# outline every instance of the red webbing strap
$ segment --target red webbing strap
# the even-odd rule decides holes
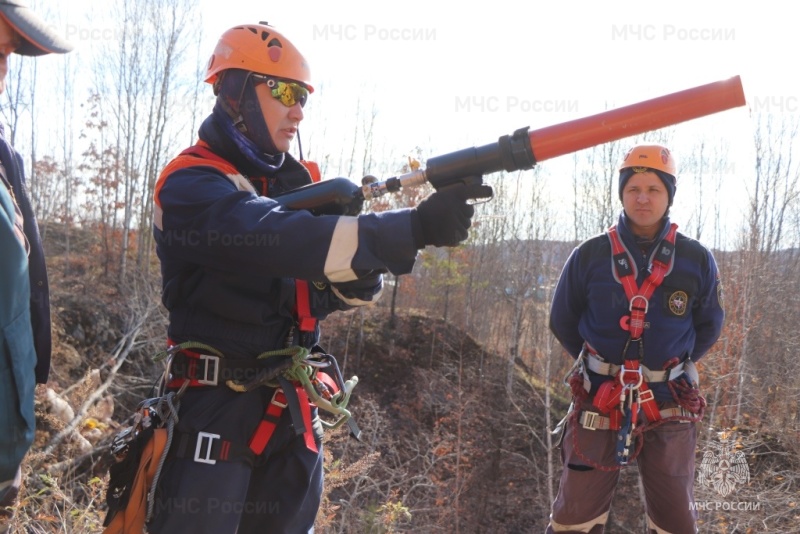
[[[276,428],[283,411],[287,406],[287,399],[282,389],[276,389],[272,399],[268,405],[263,417],[249,442],[249,446],[254,454],[259,455],[264,451]],[[296,390],[299,401],[305,429],[304,438],[306,447],[313,452],[318,453],[312,429],[311,408],[306,392],[301,385],[296,385]]]
[[[592,402],[594,406],[604,413],[608,413],[618,407],[623,398],[623,390],[627,387],[633,389],[642,391],[646,389],[650,391],[644,382],[641,377],[639,360],[626,359],[623,364],[623,367],[617,375],[617,379],[607,381],[601,384]]]
[[[657,287],[662,283],[674,260],[674,247],[678,224],[672,223],[669,231],[659,246],[659,252],[653,260],[653,270],[640,287],[637,286],[634,271],[632,267],[633,261],[628,252],[623,245],[618,235],[616,226],[610,228],[608,232],[612,247],[613,262],[617,275],[624,289],[630,304],[630,312],[629,321],[621,323],[623,329],[628,330],[632,340],[638,340],[643,333],[645,322],[645,316],[650,298]]]
[[[610,380],[601,384],[591,404],[603,414],[608,414],[611,420],[610,429],[619,431],[622,413],[619,408],[623,395],[623,384],[621,380]],[[636,413],[636,406],[640,406],[648,421],[653,422],[661,419],[661,414],[653,393],[646,382],[642,381],[636,390],[632,410]],[[635,374],[639,367],[639,360],[626,360],[624,366]],[[626,395],[632,393],[626,392]]]
[[[620,395],[623,386],[616,380],[609,380],[602,383],[599,388],[592,401],[592,405],[603,413],[609,413],[620,404]]]
[[[272,399],[268,405],[263,417],[250,440],[249,445],[250,449],[258,456],[262,453],[270,439],[280,419],[281,414],[286,406],[287,399],[281,389],[277,389],[273,395]]]
[[[314,332],[316,329],[317,319],[311,315],[310,304],[310,295],[308,282],[304,280],[295,280],[296,290],[296,312],[299,330],[303,332]]]
[[[188,349],[182,349],[178,351],[188,358],[187,366],[185,376],[181,376],[174,378],[167,383],[166,387],[169,389],[176,389],[182,387],[188,378],[189,382],[188,387],[194,387],[207,386],[208,384],[201,383],[198,377],[198,362],[202,355],[198,352],[192,351]],[[169,339],[168,338],[167,346],[172,347],[178,344]]]
[[[667,234],[658,246],[657,252],[652,263],[652,271],[639,288],[633,268],[633,259],[620,240],[616,226],[611,227],[608,232],[612,248],[613,263],[616,275],[623,287],[629,302],[630,315],[622,317],[619,325],[630,334],[630,340],[639,341],[644,330],[646,314],[649,306],[649,301],[656,288],[660,286],[674,262],[674,253],[677,225],[672,223]],[[634,418],[633,425],[640,406],[649,421],[661,420],[661,415],[651,389],[641,378],[641,362],[637,359],[630,359],[624,354],[625,359],[620,380],[602,384],[592,404],[606,413],[618,413],[616,409],[628,393],[632,395],[631,412]],[[630,388],[634,391],[625,391],[626,385],[630,386],[634,383],[627,378],[630,373],[640,384]]]

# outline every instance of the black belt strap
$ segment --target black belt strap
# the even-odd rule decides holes
[[[306,431],[305,425],[303,421],[303,416],[300,410],[300,402],[294,385],[287,379],[281,375],[278,380],[287,400],[287,406],[289,410],[296,435],[303,435]]]

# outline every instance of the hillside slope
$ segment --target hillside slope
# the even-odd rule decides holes
[[[545,396],[536,370],[519,362],[512,369],[513,395],[507,396],[508,356],[490,352],[461,328],[420,312],[404,312],[391,325],[388,309],[380,306],[334,315],[324,322],[321,344],[338,359],[346,378],[355,374],[360,378],[350,406],[364,434],[360,443],[338,431],[326,435],[326,498],[318,520],[318,533],[543,533],[559,474],[558,451],[548,451]],[[90,533],[101,532],[110,440],[149,391],[160,369],[149,358],[163,347],[165,319],[158,297],[157,272],[122,285],[100,271],[89,255],[76,254],[77,244],[90,251],[97,245],[73,240],[73,256],[66,257],[62,246],[47,250],[53,290],[54,344],[53,372],[48,386],[37,388],[37,437],[25,464],[25,484],[11,532],[39,533]],[[741,429],[751,471],[750,484],[737,489],[736,500],[748,503],[773,503],[755,510],[703,511],[702,532],[759,532],[759,525],[769,525],[769,532],[795,532],[798,460],[795,447],[766,435]],[[642,532],[642,509],[635,466],[623,471],[607,533],[616,534]],[[566,399],[553,397],[550,422],[554,423],[566,412]],[[114,355],[127,350],[127,358],[106,390]],[[72,419],[80,421],[74,432],[57,443],[53,441]],[[712,490],[697,487],[699,501],[719,502]],[[61,398],[70,409],[56,410],[52,398]],[[567,393],[556,385],[554,396]]]
[[[334,456],[346,462],[378,452],[380,457],[357,483],[364,489],[343,488],[332,491],[331,502],[345,502],[337,515],[336,532],[372,532],[374,518],[364,513],[391,502],[409,512],[396,518],[391,527],[393,532],[490,532],[523,533],[543,530],[550,507],[547,487],[548,457],[544,441],[546,430],[541,394],[519,368],[516,372],[513,403],[505,393],[507,362],[498,355],[488,353],[463,330],[421,315],[400,316],[393,329],[385,315],[378,310],[329,320],[326,326],[328,350],[339,355],[348,375],[355,373],[360,379],[352,406],[365,435],[363,443],[339,438],[333,441]],[[554,419],[563,414],[567,406],[560,402],[554,409]]]

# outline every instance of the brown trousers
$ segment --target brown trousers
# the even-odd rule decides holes
[[[580,533],[603,534],[614,493],[620,474],[619,470],[608,471],[592,467],[592,463],[602,466],[615,466],[616,430],[589,430],[570,420],[565,432],[561,454],[564,467],[561,478],[559,492],[552,507],[551,520],[546,533]],[[695,463],[696,431],[694,423],[668,422],[643,433],[644,444],[636,461],[646,496],[646,511],[651,534],[692,534],[697,532],[696,524],[697,514],[690,504],[694,502],[693,487]]]

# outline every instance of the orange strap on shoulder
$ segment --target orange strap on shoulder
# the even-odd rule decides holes
[[[236,175],[240,173],[233,164],[211,151],[208,144],[199,139],[196,144],[184,150],[176,157],[167,164],[160,174],[154,190],[154,201],[160,207],[159,193],[169,175],[180,169],[202,165],[213,167],[217,169],[226,175]]]

